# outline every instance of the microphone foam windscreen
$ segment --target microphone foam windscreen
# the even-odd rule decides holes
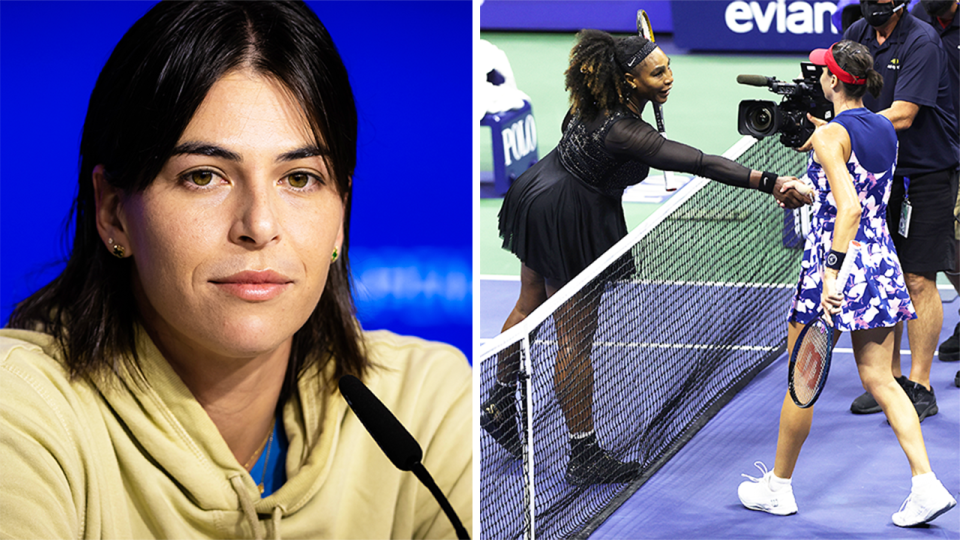
[[[768,85],[769,81],[767,77],[759,75],[754,75],[742,74],[737,76],[737,82],[740,84],[763,87]]]
[[[422,451],[418,443],[409,432],[374,394],[358,379],[351,375],[345,375],[339,381],[339,388],[346,401],[361,422],[393,464],[400,470],[409,471],[422,460]]]

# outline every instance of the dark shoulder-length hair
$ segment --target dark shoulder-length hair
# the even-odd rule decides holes
[[[72,378],[105,375],[116,358],[138,365],[136,347],[139,316],[132,292],[131,260],[112,257],[97,233],[92,170],[102,164],[110,184],[128,193],[142,191],[156,178],[212,85],[232,69],[247,68],[279,81],[300,105],[318,145],[327,149],[326,160],[345,208],[343,243],[338,260],[331,266],[321,298],[307,322],[294,336],[285,392],[291,391],[299,375],[313,363],[335,361],[333,381],[345,374],[364,375],[368,365],[351,295],[349,269],[349,237],[351,178],[356,164],[357,114],[347,72],[328,32],[314,13],[303,2],[169,2],[160,2],[130,28],[113,51],[98,78],[89,103],[80,146],[79,191],[72,210],[75,220],[75,238],[65,270],[55,279],[16,307],[9,322],[10,327],[45,331],[58,339]]]

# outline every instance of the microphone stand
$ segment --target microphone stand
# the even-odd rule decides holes
[[[437,501],[452,524],[459,540],[470,540],[469,536],[451,505],[424,466],[419,461],[410,469],[414,474],[428,489]]]
[[[341,393],[362,424],[393,464],[402,471],[411,471],[428,489],[437,501],[452,524],[459,540],[470,540],[469,536],[451,505],[421,462],[422,458],[422,449],[410,433],[372,392],[358,379],[351,375],[345,375],[337,382]]]

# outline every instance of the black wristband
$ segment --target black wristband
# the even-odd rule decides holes
[[[846,253],[839,252],[832,250],[827,254],[826,260],[825,267],[829,269],[833,269],[839,271],[842,265],[846,255]]]
[[[761,174],[761,178],[757,189],[763,192],[770,194],[773,192],[776,182],[778,175],[772,172],[762,171]]]

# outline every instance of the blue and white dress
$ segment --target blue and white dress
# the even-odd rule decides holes
[[[847,166],[863,209],[856,237],[861,244],[861,249],[855,260],[855,268],[847,279],[843,304],[837,319],[837,329],[847,331],[892,326],[901,321],[917,318],[905,284],[900,264],[886,223],[886,210],[896,163],[898,145],[895,131],[889,120],[864,108],[842,111],[832,121],[844,127],[850,136],[852,150]],[[824,171],[811,151],[806,174],[818,192],[812,207],[810,232],[806,239],[800,279],[794,298],[789,320],[806,324],[818,314],[822,291],[823,260],[831,248],[837,210],[836,203]]]

